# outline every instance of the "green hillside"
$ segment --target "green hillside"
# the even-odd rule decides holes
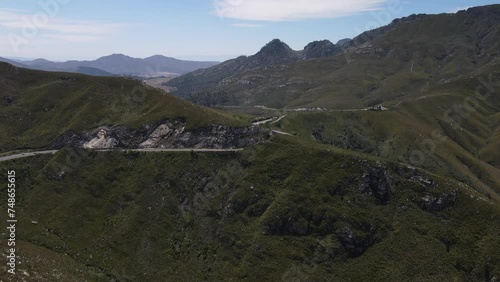
[[[414,15],[394,21],[387,26],[364,33],[353,39],[349,46],[338,49],[335,55],[329,57],[280,63],[272,65],[249,65],[248,60],[239,58],[208,69],[202,70],[171,80],[166,84],[179,88],[174,94],[208,105],[262,105],[275,108],[320,107],[332,109],[346,109],[361,108],[378,104],[424,96],[430,87],[440,86],[448,80],[463,76],[467,76],[478,68],[498,63],[500,35],[500,4],[473,8],[453,14],[427,15]],[[272,50],[262,49],[271,55]],[[254,56],[262,56],[262,50]],[[206,96],[213,96],[208,102]]]
[[[395,20],[388,25],[359,35],[341,50],[330,56],[259,67],[224,73],[224,64],[171,80],[168,84],[179,88],[175,93],[200,104],[225,106],[233,105],[239,108],[225,107],[229,111],[243,113],[256,113],[254,106],[261,105],[276,109],[258,114],[262,116],[287,116],[282,121],[273,125],[274,129],[296,134],[300,137],[344,148],[368,153],[431,170],[469,184],[490,197],[498,198],[500,191],[500,138],[498,133],[500,105],[498,82],[500,78],[499,50],[500,34],[500,4],[473,8],[453,14],[415,15]],[[289,109],[320,107],[328,111],[321,113],[295,113]],[[360,111],[374,105],[382,105],[390,110],[382,112]],[[229,61],[233,66],[238,61]]]
[[[0,264],[0,281],[379,281],[477,281],[494,282],[500,279],[500,45],[500,5],[490,5],[450,14],[410,16],[336,44],[326,40],[313,42],[298,52],[279,40],[273,40],[253,56],[244,56],[167,81],[164,89],[173,89],[172,95],[133,78],[88,76],[84,74],[29,70],[0,62],[0,176],[0,214],[8,216],[9,198],[15,197],[17,276],[8,276],[6,263]],[[6,255],[10,235],[4,217],[0,217],[0,250]],[[16,195],[8,190],[6,174],[16,170]],[[101,67],[84,69],[88,74],[104,74]],[[145,61],[163,59],[156,55]]]
[[[0,128],[0,152],[18,149],[44,147],[61,134],[72,131],[83,132],[91,130],[103,125],[125,125],[135,128],[141,128],[145,126],[154,124],[163,119],[179,119],[185,121],[189,128],[194,128],[216,124],[235,126],[241,126],[247,123],[246,119],[238,116],[195,105],[143,84],[139,81],[131,79],[114,77],[94,77],[77,74],[44,72],[18,68],[5,63],[0,63],[0,114],[2,121]]]
[[[65,159],[69,151],[62,151],[53,157],[39,157],[0,164],[0,173],[5,174],[6,169],[15,169],[18,176],[18,239],[22,244],[19,272],[45,280],[76,281],[222,281],[395,281],[405,277],[412,281],[487,281],[500,276],[498,249],[500,223],[498,206],[469,187],[447,178],[358,154],[347,153],[333,147],[298,141],[294,138],[276,138],[270,143],[237,153],[219,154],[195,154],[83,153],[80,165],[60,179],[53,163]],[[0,188],[0,212],[5,213],[6,188]],[[41,270],[42,266],[52,267],[53,273]]]
[[[498,199],[500,193],[499,136],[498,112],[500,112],[500,99],[495,88],[489,93],[480,81],[499,81],[499,65],[477,69],[470,77],[454,79],[442,85],[429,88],[425,95],[409,101],[392,102],[391,110],[382,112],[368,111],[342,112],[332,111],[321,113],[294,113],[286,112],[287,116],[272,127],[282,131],[294,133],[298,136],[347,149],[364,152],[435,171],[473,186],[486,195]],[[477,96],[475,90],[480,87],[483,96]]]

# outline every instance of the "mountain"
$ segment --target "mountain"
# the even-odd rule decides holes
[[[495,281],[500,275],[499,245],[500,213],[498,204],[478,194],[466,185],[428,172],[364,155],[355,154],[289,137],[275,137],[269,142],[262,143],[238,153],[215,154],[205,153],[136,153],[83,151],[78,149],[65,149],[52,156],[38,156],[28,160],[16,160],[0,164],[0,174],[15,169],[17,190],[16,212],[19,226],[16,236],[17,252],[22,261],[15,270],[37,281],[53,281],[55,272],[61,281],[396,281],[408,279],[418,281]],[[0,201],[7,203],[7,193],[0,193]],[[2,204],[0,212],[7,213],[7,205]],[[0,274],[7,278],[4,265]],[[0,244],[7,245],[7,240],[3,237]]]
[[[299,53],[293,50],[286,44],[278,39],[274,39],[265,46],[256,54],[248,58],[248,64],[245,68],[249,69],[260,66],[264,66],[284,64],[294,62],[298,60],[300,56]]]
[[[78,68],[89,68],[98,69],[102,71],[107,72],[113,75],[120,75],[146,77],[165,76],[177,75],[187,73],[199,69],[214,66],[218,62],[208,62],[186,61],[159,55],[154,56],[143,59],[134,58],[121,54],[115,54],[106,56],[93,61],[79,61],[55,62],[43,59],[38,59],[31,61],[24,61],[18,65],[27,67],[32,69],[50,71],[55,71],[78,72]],[[2,61],[14,64],[17,63],[10,60],[4,59],[0,59]],[[105,73],[100,72],[102,76]]]
[[[9,276],[7,263],[0,267],[2,280],[68,281],[498,281],[500,277],[500,110],[498,50],[500,5],[472,8],[455,14],[413,15],[350,40],[313,42],[301,51],[294,51],[284,43],[275,39],[253,56],[237,58],[211,68],[184,75],[176,81],[180,91],[200,89],[187,95],[191,100],[210,105],[234,105],[222,111],[198,105],[169,94],[130,77],[98,77],[74,73],[31,70],[0,62],[0,172],[11,185],[0,186],[0,214],[15,214],[15,233],[11,226],[0,237],[0,245],[7,257],[15,234],[16,276]],[[116,55],[104,58],[99,66],[117,60],[121,69],[136,62],[132,58]],[[255,112],[260,126],[249,124]],[[100,72],[100,68],[84,67],[83,71]],[[51,148],[55,154],[37,154]],[[198,151],[197,147],[223,150]]]
[[[254,63],[248,64],[249,60],[240,58],[226,62],[218,66],[194,72],[169,81],[167,85],[179,89],[173,94],[196,101],[204,93],[216,93],[226,97],[224,105],[262,105],[274,108],[317,107],[336,109],[362,108],[403,97],[422,95],[428,87],[436,86],[444,81],[465,75],[478,67],[494,62],[498,55],[499,33],[498,29],[500,5],[473,8],[453,14],[429,15],[415,15],[395,20],[387,26],[363,33],[350,41],[343,40],[333,46],[327,41],[310,43],[302,53],[302,58],[314,58],[307,60],[275,61],[265,64]]]
[[[264,69],[268,68],[276,70],[277,66],[290,64],[310,57],[320,57],[328,55],[337,50],[331,46],[331,42],[325,41],[309,44],[304,51],[294,51],[285,43],[278,39],[273,39],[256,54],[248,57],[242,56],[232,60],[227,61],[213,67],[196,71],[174,79],[164,85],[177,88],[175,95],[188,98],[192,95],[203,99],[203,96],[210,95],[207,91],[213,93],[221,92],[223,96],[231,96],[233,93],[226,93],[224,87],[218,87],[220,86],[237,84],[250,86],[255,84],[253,80],[259,80],[260,75],[250,76],[248,80],[237,81],[233,81],[232,78],[250,71],[257,69]],[[220,95],[216,95],[215,101],[208,101],[209,105],[218,104]],[[227,99],[222,99],[229,101],[234,104],[238,102]],[[240,97],[234,99],[241,100]]]
[[[187,74],[167,82],[169,86],[177,87],[175,94],[204,105],[229,105],[252,111],[257,104],[284,110],[273,114],[287,116],[273,125],[273,129],[293,133],[301,137],[351,150],[364,152],[421,167],[457,179],[494,198],[500,198],[500,170],[498,148],[500,141],[498,115],[500,111],[499,95],[477,96],[476,91],[495,91],[495,81],[499,81],[500,65],[498,59],[500,47],[500,5],[471,8],[454,14],[426,15],[415,15],[395,20],[387,26],[363,33],[353,39],[340,42],[339,53],[326,57],[299,60],[272,66],[255,66],[248,68],[240,58],[215,67]],[[317,42],[309,45],[308,51],[318,49],[332,52],[331,43]],[[390,110],[381,112],[364,111],[364,109],[380,104]],[[310,109],[323,108],[324,113],[288,111],[295,108]],[[221,69],[230,64],[232,71]]]
[[[96,68],[88,67],[78,67],[77,69],[77,73],[79,73],[94,76],[114,76],[114,75],[110,73]]]
[[[67,146],[102,148],[152,148],[156,147],[169,148],[196,147],[215,148],[242,147],[265,138],[269,134],[254,128],[250,128],[247,118],[195,105],[131,78],[111,77],[98,77],[72,73],[46,72],[21,68],[5,63],[0,63],[0,115],[4,121],[0,127],[0,151],[5,152],[21,149],[37,149],[60,148]]]
[[[51,149],[60,150],[53,155],[40,155],[24,159],[0,161],[0,175],[14,170],[16,174],[16,218],[21,228],[16,229],[16,251],[22,260],[15,270],[37,281],[53,281],[55,273],[61,281],[288,281],[292,280],[331,281],[332,277],[341,280],[397,281],[408,276],[416,281],[477,280],[494,281],[500,274],[500,258],[497,251],[500,210],[495,197],[488,197],[457,177],[451,178],[437,170],[429,171],[386,158],[316,143],[298,133],[294,136],[269,135],[269,130],[248,125],[247,118],[195,105],[129,78],[88,76],[80,74],[37,71],[0,63],[0,152]],[[282,119],[277,125],[290,130],[312,130],[318,140],[329,141],[331,126],[339,124],[339,116],[322,113],[297,115]],[[378,131],[398,134],[398,120],[415,118],[402,115],[381,115],[370,111],[371,116],[346,117],[374,130],[367,137],[376,141]],[[100,151],[94,149],[161,148],[245,148],[238,152],[205,153],[189,152],[152,152]],[[3,187],[0,196],[0,203],[8,203],[7,187]],[[343,140],[355,146],[357,139],[346,134]],[[8,205],[0,204],[0,213],[7,213]],[[5,264],[0,270],[0,277],[7,277]],[[7,236],[1,236],[0,244],[7,246]],[[469,162],[468,156],[457,154],[465,162]],[[385,128],[372,125],[384,122]],[[418,134],[420,128],[410,128]]]
[[[315,41],[310,43],[305,47],[303,51],[303,55],[304,59],[309,59],[327,57],[332,56],[337,53],[338,53],[336,49],[334,44],[328,40],[324,40],[322,41]]]
[[[22,66],[22,64],[17,61],[16,61],[9,59],[1,57],[0,58],[0,62],[4,62],[8,63],[12,65],[18,66]]]

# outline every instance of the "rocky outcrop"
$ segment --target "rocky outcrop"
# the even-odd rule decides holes
[[[95,137],[91,140],[85,143],[83,147],[86,148],[92,149],[97,148],[113,148],[118,144],[118,140],[114,138],[109,135],[108,134],[107,130],[103,128],[101,128],[98,133],[96,137]]]
[[[248,58],[250,66],[254,67],[263,66],[277,65],[290,63],[299,60],[300,56],[299,52],[293,50],[285,43],[278,39],[274,39],[266,45],[256,54]]]
[[[343,50],[347,48],[351,45],[352,41],[353,40],[349,38],[345,38],[338,41],[335,45],[336,48],[340,50]]]
[[[305,59],[321,58],[326,57],[333,56],[336,52],[337,51],[334,44],[328,40],[325,40],[321,41],[315,41],[310,43],[306,46],[302,52],[304,60]]]
[[[427,178],[422,175],[417,173],[417,174],[411,176],[410,179],[411,180],[420,184],[421,185],[425,187],[434,187],[435,185],[434,181],[431,179]]]
[[[421,173],[416,170],[416,169],[408,167],[399,167],[395,169],[395,171],[398,175],[403,177],[408,180],[415,182],[422,186],[426,188],[431,188],[436,186],[436,184],[434,180],[425,176]]]
[[[376,166],[365,165],[365,171],[362,176],[361,181],[359,185],[359,190],[364,193],[371,194],[373,195],[377,203],[378,204],[385,205],[389,201],[391,190],[388,177],[385,168]]]
[[[343,247],[350,257],[359,257],[369,248],[375,243],[375,238],[376,228],[372,226],[369,231],[366,235],[359,235],[355,234],[353,230],[349,227],[345,227],[337,232],[337,237]]]
[[[264,224],[264,233],[268,235],[286,235],[303,236],[308,234],[309,228],[309,222],[303,218],[298,219],[293,217],[288,217],[276,216],[266,224]]]
[[[453,206],[456,201],[457,193],[458,192],[454,191],[450,193],[445,193],[438,195],[432,195],[428,194],[421,198],[416,201],[419,207],[424,210],[430,212],[441,211]]]
[[[187,129],[185,123],[178,121],[163,121],[153,126],[147,126],[142,130],[135,130],[126,126],[100,127],[92,131],[85,134],[81,134],[74,132],[69,132],[60,136],[50,144],[52,148],[61,148],[65,146],[80,147],[94,149],[131,148],[208,148],[213,149],[242,148],[270,139],[270,132],[255,126],[238,128],[226,126],[216,125],[194,129]]]

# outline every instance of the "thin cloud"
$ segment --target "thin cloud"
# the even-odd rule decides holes
[[[15,10],[0,9],[0,26],[14,32],[20,32],[24,29],[31,29],[34,27],[38,30],[48,32],[55,32],[68,37],[71,36],[85,36],[90,37],[90,36],[110,34],[117,31],[125,26],[125,24],[94,21],[74,21],[57,18],[45,18],[49,20],[38,19],[34,19],[32,15],[21,11]]]
[[[259,24],[257,24],[241,23],[237,23],[233,24],[234,27],[245,28],[258,28],[263,26]]]
[[[64,33],[80,33],[101,34],[110,33],[116,31],[124,25],[102,23],[94,22],[93,23],[85,22],[55,21],[45,25],[37,26],[36,27],[41,30],[45,30]],[[0,26],[2,26],[11,29],[22,29],[28,27],[25,21],[10,21],[6,22],[0,22]]]
[[[85,43],[98,41],[101,38],[97,36],[85,35],[75,35],[55,34],[44,34],[43,37],[51,39],[79,43]]]
[[[348,1],[342,0],[215,0],[214,3],[215,12],[219,17],[243,20],[258,21],[288,21],[308,19],[320,19],[341,17],[361,12],[371,11],[380,9],[384,3],[390,0],[352,0]]]

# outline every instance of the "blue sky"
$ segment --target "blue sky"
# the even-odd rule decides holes
[[[308,43],[315,40],[329,39],[334,42],[344,38],[351,38],[366,30],[387,24],[393,19],[416,13],[450,13],[467,7],[494,4],[499,1],[428,0],[222,0],[37,0],[13,1],[9,0],[0,0],[0,57],[46,58],[52,60],[93,59],[114,53],[120,53],[142,58],[157,54],[185,59],[204,60],[224,60],[240,55],[252,55],[273,38],[278,38],[289,44],[293,49],[300,50]]]

